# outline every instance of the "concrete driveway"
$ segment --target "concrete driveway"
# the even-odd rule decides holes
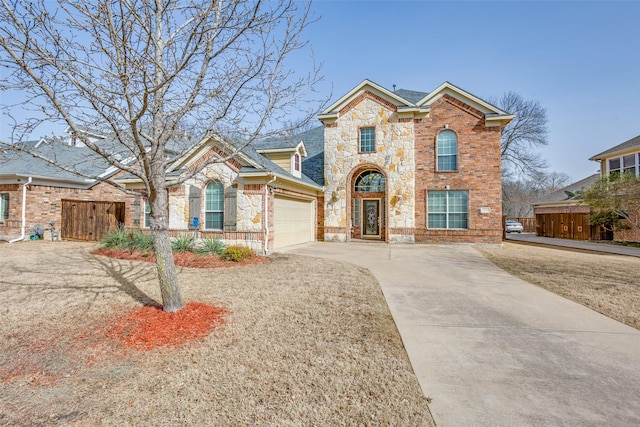
[[[496,267],[471,247],[463,245],[393,245],[370,243],[329,243],[319,242],[287,249],[290,253],[348,261],[369,269],[379,281],[423,391],[432,399],[430,407],[438,426],[640,426],[640,331],[617,322],[575,303],[509,275]]]

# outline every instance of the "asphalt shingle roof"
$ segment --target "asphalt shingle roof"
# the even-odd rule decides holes
[[[611,154],[628,149],[636,147],[640,148],[640,135],[631,139],[602,152],[590,158],[590,160],[599,160],[607,157],[607,155]]]
[[[403,89],[399,89],[394,92],[394,93],[399,96],[415,104],[426,96],[429,94],[427,92],[423,92],[411,90]]]
[[[600,173],[595,174],[590,176],[549,194],[538,199],[532,204],[541,204],[565,201],[571,200],[576,192],[587,188],[600,179]]]

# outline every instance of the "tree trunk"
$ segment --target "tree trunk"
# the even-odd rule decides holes
[[[150,201],[152,222],[151,226],[157,270],[164,312],[175,312],[184,307],[184,305],[179,288],[177,274],[172,250],[171,239],[169,233],[169,222],[168,195],[166,190],[162,189],[151,196]]]
[[[168,228],[153,230],[153,239],[155,251],[157,271],[163,306],[163,311],[168,312],[175,312],[184,307],[184,305],[178,284],[178,280],[171,245],[171,240],[169,235]]]

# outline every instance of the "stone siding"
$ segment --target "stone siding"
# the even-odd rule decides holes
[[[337,121],[337,126],[325,127],[325,177],[324,212],[325,240],[345,241],[351,226],[351,179],[355,174],[370,168],[377,169],[385,175],[387,195],[393,197],[393,205],[387,203],[386,222],[388,227],[414,227],[413,199],[414,195],[414,157],[413,142],[414,138],[413,123],[400,122],[396,113],[389,104],[379,102],[373,97],[364,96],[359,98],[357,103],[351,103],[350,107]],[[359,130],[366,127],[375,127],[375,151],[371,153],[359,153]]]

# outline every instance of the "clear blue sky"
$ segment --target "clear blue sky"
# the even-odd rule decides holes
[[[316,60],[323,63],[325,81],[316,87],[321,94],[333,93],[332,102],[367,78],[389,89],[394,87],[429,92],[446,80],[482,98],[497,97],[510,90],[541,103],[547,109],[550,145],[540,150],[550,163],[549,171],[565,172],[575,181],[597,172],[597,163],[587,160],[591,156],[640,134],[640,1],[537,1],[533,2],[511,1],[345,1],[315,0],[312,7],[319,21],[311,26],[305,35],[313,49]],[[294,66],[308,69],[309,57],[298,58]]]
[[[516,1],[447,1],[340,1],[316,0],[312,8],[321,19],[306,32],[317,59],[324,63],[325,82],[317,88],[322,92],[333,91],[333,101],[367,78],[389,89],[393,87],[429,92],[446,80],[482,98],[497,97],[510,90],[541,103],[547,109],[550,144],[540,151],[550,162],[549,171],[565,172],[576,181],[597,172],[598,165],[587,158],[640,134],[640,2]]]

